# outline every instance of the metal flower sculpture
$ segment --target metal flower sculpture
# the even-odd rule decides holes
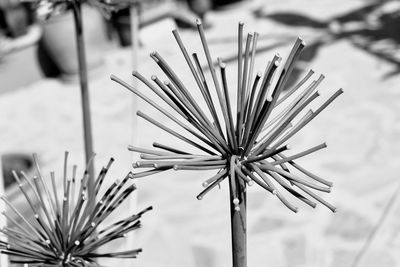
[[[51,172],[51,188],[42,176],[35,154],[34,159],[38,175],[31,179],[23,172],[19,175],[14,170],[13,174],[34,216],[32,220],[22,214],[4,197],[0,197],[11,210],[3,214],[8,220],[10,226],[0,230],[1,234],[6,237],[7,241],[0,241],[0,252],[11,256],[11,261],[15,263],[25,263],[31,266],[46,266],[50,265],[68,267],[99,266],[94,259],[100,257],[135,258],[142,249],[136,249],[119,252],[101,253],[98,249],[114,240],[122,238],[128,233],[141,227],[140,217],[146,212],[153,208],[149,207],[140,212],[103,227],[103,223],[127,198],[137,187],[131,183],[133,176],[131,172],[121,181],[117,180],[104,191],[101,187],[106,175],[114,159],[110,159],[106,167],[103,167],[95,181],[94,188],[95,195],[91,197],[88,193],[88,174],[87,169],[78,184],[76,174],[77,169],[74,165],[72,173],[67,173],[67,152],[65,158],[62,193],[57,190],[55,174]]]
[[[342,93],[342,88],[335,93],[318,108],[314,110],[307,110],[310,103],[318,97],[317,87],[323,79],[323,75],[305,86],[313,74],[312,70],[292,88],[285,88],[296,60],[306,44],[299,38],[295,43],[285,64],[280,68],[281,59],[280,55],[275,55],[266,67],[264,74],[253,75],[253,71],[258,33],[249,33],[244,47],[243,32],[243,23],[239,23],[238,36],[238,68],[236,109],[231,106],[232,93],[227,86],[226,64],[218,58],[220,75],[219,79],[206,39],[202,23],[198,19],[197,26],[218,101],[213,99],[210,85],[207,80],[197,54],[193,54],[191,59],[178,32],[174,29],[173,34],[204,99],[208,110],[203,110],[179,77],[163,58],[156,52],[151,53],[151,57],[170,80],[163,82],[156,76],[151,77],[155,85],[134,70],[133,75],[154,92],[164,102],[174,110],[175,115],[163,108],[158,101],[154,101],[132,86],[113,75],[111,79],[119,83],[151,105],[179,126],[188,132],[188,136],[182,135],[146,114],[138,110],[137,115],[173,136],[189,144],[201,152],[195,154],[160,143],[153,143],[154,149],[148,149],[130,146],[129,150],[141,153],[142,160],[135,163],[134,168],[147,168],[142,172],[134,173],[132,177],[141,177],[170,170],[216,170],[216,174],[208,179],[202,185],[206,188],[196,197],[201,200],[205,194],[225,180],[229,180],[230,190],[233,267],[246,266],[246,186],[255,183],[276,196],[290,210],[297,212],[298,208],[286,199],[285,194],[290,194],[312,207],[316,206],[316,201],[321,203],[333,211],[337,210],[314,192],[330,192],[332,183],[314,174],[300,166],[295,160],[325,147],[325,143],[316,146],[297,154],[288,156],[284,153],[289,148],[286,142],[319,114],[337,97]]]

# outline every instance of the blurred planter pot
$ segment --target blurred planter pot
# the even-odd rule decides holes
[[[61,15],[57,15],[52,17],[43,23],[43,34],[41,44],[50,59],[58,68],[63,79],[70,80],[74,80],[78,79],[78,75],[79,69],[78,64],[74,20],[73,15],[71,11]],[[87,67],[90,76],[104,64],[103,60],[104,50],[108,42],[104,21],[101,15],[96,9],[86,5],[82,5],[83,28],[87,61]],[[49,66],[43,66],[45,70]],[[50,66],[52,63],[48,62]]]
[[[118,35],[119,41],[121,46],[125,47],[131,45],[131,37],[130,22],[130,18],[129,9],[122,9],[124,10],[117,11],[112,17],[111,22],[113,26],[116,30]]]

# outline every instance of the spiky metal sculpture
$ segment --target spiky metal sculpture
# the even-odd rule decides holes
[[[216,170],[216,174],[203,183],[205,189],[196,197],[200,199],[227,178],[229,182],[230,190],[233,262],[234,267],[246,267],[246,186],[255,183],[275,195],[290,210],[297,212],[298,208],[286,199],[285,193],[289,193],[312,207],[316,206],[315,199],[333,211],[337,209],[317,195],[314,191],[330,192],[332,183],[310,172],[294,161],[299,158],[326,147],[325,142],[295,155],[287,156],[284,152],[289,148],[286,142],[312,120],[344,91],[339,90],[315,110],[308,110],[308,105],[319,96],[317,87],[323,79],[322,75],[317,79],[306,85],[314,71],[311,71],[291,89],[286,87],[296,60],[306,44],[298,37],[285,64],[280,69],[281,59],[280,55],[275,55],[266,67],[264,74],[253,75],[253,71],[258,33],[249,33],[243,48],[243,23],[239,23],[238,36],[238,68],[236,109],[232,108],[231,98],[226,71],[226,64],[219,58],[217,63],[220,71],[220,79],[218,79],[214,61],[211,56],[201,21],[197,21],[197,26],[218,101],[212,97],[211,86],[206,80],[205,74],[197,54],[193,53],[191,58],[177,30],[172,31],[174,36],[202,95],[207,108],[203,110],[191,93],[171,67],[157,52],[150,53],[152,58],[169,79],[163,82],[157,76],[152,76],[153,84],[135,70],[133,74],[159,97],[159,101],[154,101],[145,94],[113,75],[111,79],[122,85],[155,108],[188,133],[188,137],[183,135],[141,111],[137,115],[173,136],[191,145],[201,153],[194,153],[156,142],[152,144],[156,149],[148,149],[130,146],[130,150],[141,153],[142,160],[135,163],[134,168],[144,168],[148,170],[132,174],[136,178],[171,170]],[[174,112],[169,111],[162,106],[161,102],[165,102]]]
[[[88,174],[87,169],[79,182],[76,178],[76,165],[71,173],[67,173],[67,152],[65,158],[62,192],[57,190],[56,179],[53,171],[50,176],[52,186],[41,173],[35,154],[34,159],[38,175],[30,178],[23,172],[17,174],[14,170],[13,174],[18,184],[19,188],[32,212],[33,219],[28,219],[32,216],[24,215],[4,197],[0,197],[10,209],[2,214],[7,218],[9,226],[2,228],[0,232],[6,239],[6,241],[0,241],[0,252],[11,256],[11,262],[29,264],[29,266],[52,266],[74,267],[99,266],[95,259],[100,257],[121,258],[135,258],[142,249],[136,249],[119,252],[113,252],[101,253],[98,249],[114,240],[122,238],[128,233],[141,227],[140,217],[146,212],[153,208],[149,207],[136,214],[131,215],[106,226],[103,225],[105,220],[109,218],[136,188],[132,181],[133,176],[130,172],[121,181],[117,180],[105,190],[102,189],[102,184],[113,161],[111,158],[107,166],[103,167],[95,181],[94,188],[95,195],[91,196],[88,193]]]

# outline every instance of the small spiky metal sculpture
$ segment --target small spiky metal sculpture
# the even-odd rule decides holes
[[[67,163],[68,153],[65,153],[63,184],[62,193],[57,190],[55,174],[51,173],[51,187],[49,187],[39,168],[36,156],[34,154],[34,161],[38,175],[31,179],[22,171],[19,176],[14,170],[13,174],[18,184],[20,190],[25,197],[34,215],[33,220],[23,215],[4,197],[0,197],[11,211],[2,213],[8,220],[10,226],[2,228],[0,232],[8,241],[0,241],[0,252],[12,256],[11,262],[28,264],[32,266],[56,266],[71,267],[98,266],[94,259],[100,257],[135,258],[142,249],[136,249],[119,252],[101,253],[98,249],[114,240],[122,238],[128,233],[141,227],[140,217],[146,212],[152,209],[151,207],[104,227],[103,223],[127,198],[137,187],[131,183],[133,176],[131,172],[121,181],[117,180],[105,191],[100,188],[113,161],[111,158],[106,167],[103,167],[95,181],[94,188],[95,195],[90,197],[88,193],[88,173],[86,169],[79,185],[76,179],[76,165],[71,174],[67,173]]]
[[[335,211],[334,207],[312,191],[330,192],[332,183],[321,178],[300,166],[295,160],[325,147],[325,143],[287,157],[283,152],[289,148],[285,143],[311,121],[337,97],[343,92],[341,88],[316,110],[306,110],[308,105],[319,96],[317,87],[323,79],[322,75],[307,86],[303,87],[312,75],[312,70],[292,88],[285,88],[296,60],[306,44],[299,38],[295,43],[284,66],[278,71],[281,59],[278,54],[269,62],[263,75],[258,73],[253,79],[253,71],[258,33],[249,33],[243,50],[243,23],[239,23],[238,35],[238,70],[236,115],[231,106],[231,96],[227,86],[226,65],[222,60],[217,59],[222,80],[218,80],[214,62],[210,54],[201,21],[197,21],[198,30],[219,103],[213,99],[197,54],[193,54],[191,59],[178,32],[174,29],[173,34],[194,77],[209,110],[202,110],[188,89],[169,65],[157,52],[152,52],[151,57],[159,66],[168,78],[164,83],[156,76],[151,77],[155,84],[151,83],[139,73],[133,72],[134,76],[142,82],[179,115],[172,114],[147,96],[120,79],[112,75],[111,79],[119,83],[151,105],[179,126],[192,135],[184,136],[139,110],[137,115],[204,153],[196,154],[163,144],[153,143],[158,150],[129,146],[130,150],[141,153],[142,160],[134,164],[134,168],[151,168],[148,170],[133,174],[134,177],[141,177],[171,170],[218,170],[216,174],[203,183],[205,189],[196,197],[200,199],[225,179],[229,180],[230,187],[233,267],[246,267],[246,186],[255,183],[275,195],[290,210],[297,212],[298,208],[286,199],[284,192],[288,193],[312,207],[316,206],[315,200]],[[274,74],[278,76],[277,80],[273,81]]]

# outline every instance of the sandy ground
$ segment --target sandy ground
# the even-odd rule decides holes
[[[303,165],[335,183],[333,192],[324,197],[339,207],[335,215],[321,205],[313,210],[300,204],[300,212],[296,215],[286,209],[276,198],[254,185],[248,191],[248,245],[249,267],[266,266],[349,266],[365,241],[372,228],[398,184],[400,152],[400,92],[398,88],[400,76],[383,79],[386,73],[392,71],[392,66],[358,49],[345,39],[323,47],[308,67],[328,76],[321,86],[322,100],[339,88],[344,88],[345,93],[315,121],[291,141],[294,153],[325,141],[329,148],[300,160]],[[119,261],[105,262],[113,266],[146,266],[197,267],[230,266],[228,191],[226,183],[218,190],[211,191],[201,202],[194,197],[202,190],[201,185],[210,173],[170,172],[136,181],[139,189],[129,208],[135,211],[152,204],[156,208],[143,219],[143,227],[137,236],[118,246],[143,247],[144,251],[137,260],[128,263]],[[84,166],[79,88],[76,84],[68,84],[49,79],[43,80],[15,92],[9,92],[0,96],[0,152],[39,153],[43,169],[61,173],[63,150],[70,150],[72,162]],[[141,120],[134,129],[132,94],[108,79],[110,72],[130,81],[130,50],[119,49],[107,52],[101,75],[90,80],[90,88],[97,170],[112,156],[117,159],[108,180],[118,179],[131,170],[133,155],[125,148],[132,142],[132,136],[136,135],[140,146],[149,147],[153,141],[184,147],[182,143]],[[245,21],[245,32],[256,30],[261,34],[260,46],[268,46],[282,40],[284,44],[270,51],[257,53],[256,70],[262,70],[269,58],[278,52],[285,58],[298,33],[311,43],[322,34],[316,30],[288,28],[265,19],[256,20],[251,13],[260,3],[254,1],[211,14],[207,17],[213,27],[206,32],[212,55],[226,58],[236,53],[237,20]],[[184,82],[190,86],[195,84],[171,34],[172,21],[164,21],[141,31],[140,69],[146,76],[160,73],[148,55],[155,49],[182,75]],[[359,266],[400,266],[400,236],[398,232],[400,221],[400,208],[396,205]],[[269,12],[283,10],[295,11],[323,19],[359,6],[363,1],[315,1],[286,0],[260,7]],[[181,31],[183,40],[190,48],[203,56],[199,39],[195,31]],[[138,108],[162,120],[163,116],[139,100]],[[233,72],[237,65],[232,61],[227,67]],[[232,88],[236,81],[231,80]]]

